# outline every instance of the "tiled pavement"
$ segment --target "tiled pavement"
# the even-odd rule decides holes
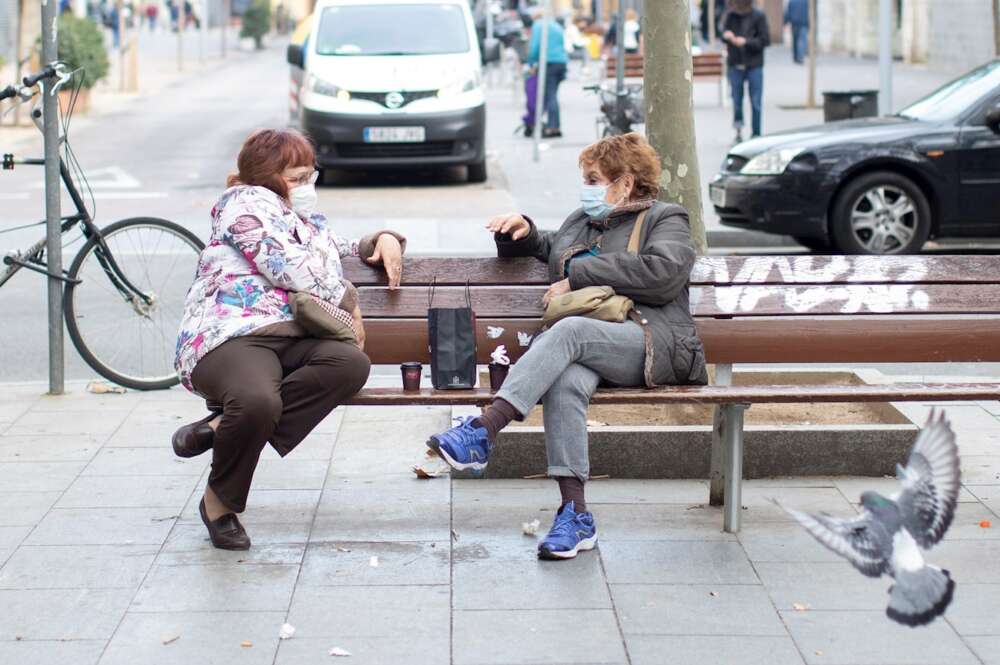
[[[200,403],[182,392],[96,396],[76,385],[67,397],[40,397],[41,386],[6,385],[0,395],[0,663],[5,665],[230,664],[306,665],[331,662],[330,647],[348,649],[351,663],[480,665],[530,663],[947,665],[1000,664],[1000,404],[976,403],[947,406],[962,443],[965,485],[955,525],[930,559],[951,570],[959,588],[947,618],[917,631],[895,625],[883,616],[888,582],[865,579],[819,546],[767,501],[772,497],[806,509],[849,515],[862,488],[892,488],[891,480],[849,478],[794,478],[747,482],[745,528],[738,537],[722,533],[720,510],[704,507],[707,491],[704,481],[593,481],[588,489],[601,533],[600,549],[569,562],[539,562],[534,556],[535,539],[521,534],[521,524],[537,517],[546,529],[558,496],[550,481],[416,481],[408,467],[421,459],[425,435],[447,425],[449,412],[434,408],[354,408],[335,413],[286,461],[266,451],[245,518],[255,548],[242,554],[211,549],[195,510],[209,460],[173,458],[167,442],[177,423],[200,416]],[[287,621],[298,629],[293,638],[279,642],[278,628]],[[929,406],[902,406],[921,420]]]

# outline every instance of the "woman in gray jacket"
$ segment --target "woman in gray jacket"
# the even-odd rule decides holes
[[[542,301],[585,287],[610,285],[617,294],[633,299],[635,306],[623,324],[580,317],[566,317],[536,337],[528,351],[513,367],[491,406],[479,417],[465,419],[457,426],[431,437],[428,445],[455,469],[484,470],[498,432],[513,420],[522,420],[540,399],[543,403],[549,477],[557,479],[563,500],[550,533],[539,545],[539,558],[567,559],[596,546],[597,538],[593,515],[587,511],[583,487],[589,475],[586,415],[590,399],[599,384],[627,387],[652,387],[663,384],[706,384],[704,352],[689,310],[689,276],[696,257],[685,208],[656,200],[661,169],[656,151],[639,135],[634,133],[601,140],[585,149],[579,159],[582,172],[581,207],[572,213],[557,231],[539,231],[530,219],[518,214],[500,216],[489,223],[501,257],[533,256],[548,263],[551,284]],[[634,226],[641,212],[646,211],[637,254],[625,251]]]

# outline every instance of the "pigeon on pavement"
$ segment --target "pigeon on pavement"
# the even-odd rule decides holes
[[[942,539],[954,517],[960,485],[960,462],[954,433],[943,413],[937,415],[932,411],[926,425],[919,433],[905,468],[897,464],[897,477],[901,485],[900,491],[887,498],[874,491],[862,493],[860,514],[852,518],[839,518],[823,513],[816,515],[785,508],[819,542],[846,559],[866,576],[878,577],[886,573],[895,580],[889,590],[888,617],[904,625],[917,626],[928,624],[945,611],[952,599],[955,585],[948,571],[926,563],[921,550],[930,548]]]

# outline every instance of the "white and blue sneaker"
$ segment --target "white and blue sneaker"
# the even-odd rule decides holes
[[[459,418],[459,424],[444,432],[431,436],[427,443],[428,447],[433,450],[455,470],[469,470],[482,473],[487,466],[490,452],[492,446],[489,442],[486,427],[473,427],[474,417]]]
[[[548,534],[538,547],[538,558],[543,559],[559,560],[574,558],[579,551],[593,550],[597,543],[597,537],[596,528],[593,516],[590,512],[579,513],[575,512],[575,503],[571,501],[561,508],[557,514],[552,527]]]

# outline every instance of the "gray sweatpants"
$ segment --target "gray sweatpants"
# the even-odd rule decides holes
[[[586,417],[590,399],[601,380],[619,387],[640,387],[644,385],[644,335],[641,326],[631,321],[612,323],[581,317],[569,317],[560,321],[536,338],[529,349],[512,368],[497,396],[507,401],[525,416],[542,399],[549,476],[575,476],[586,482],[590,471]]]

